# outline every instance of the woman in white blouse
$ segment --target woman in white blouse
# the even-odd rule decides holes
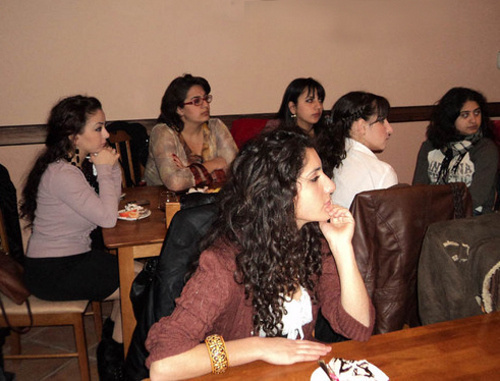
[[[326,174],[331,176],[336,184],[336,190],[332,195],[332,202],[341,206],[349,208],[355,195],[364,191],[387,188],[398,183],[397,174],[389,164],[378,159],[375,153],[381,152],[385,149],[393,130],[387,119],[390,105],[386,98],[371,93],[356,91],[344,95],[333,105],[327,127],[323,129],[318,137],[318,151],[322,160],[324,170]]]

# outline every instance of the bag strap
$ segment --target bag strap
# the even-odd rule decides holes
[[[13,327],[10,322],[4,307],[2,299],[0,297],[0,307],[2,311],[5,320],[9,328],[15,332],[19,334],[24,334],[30,331],[30,330],[33,326],[33,317],[30,304],[28,299],[25,301],[27,309],[30,322],[29,326],[25,327]]]

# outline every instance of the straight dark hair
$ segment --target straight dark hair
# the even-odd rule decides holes
[[[323,102],[325,98],[325,89],[319,82],[310,77],[306,78],[298,78],[293,80],[287,87],[284,93],[280,107],[275,117],[280,120],[283,126],[287,126],[294,125],[297,121],[293,118],[289,108],[289,102],[296,104],[300,95],[307,89],[307,95],[310,96],[316,92],[319,99]],[[318,122],[313,127],[315,134],[317,134],[318,125],[319,126],[323,124],[323,115]]]

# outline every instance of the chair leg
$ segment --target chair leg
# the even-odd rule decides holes
[[[20,334],[11,330],[10,334],[11,336],[11,343],[10,341],[11,347],[11,354],[14,355],[19,355],[21,352],[21,338]]]
[[[78,354],[78,359],[81,377],[82,381],[90,381],[90,374],[87,349],[83,319],[83,315],[80,314],[75,321],[73,325],[76,347]]]
[[[94,319],[95,329],[98,341],[99,342],[101,341],[102,337],[103,322],[102,317],[102,309],[101,302],[95,301],[92,302],[92,307]]]

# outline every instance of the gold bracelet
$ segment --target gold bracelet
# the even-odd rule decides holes
[[[225,343],[223,337],[219,335],[211,335],[206,338],[205,341],[209,354],[211,362],[212,370],[212,374],[220,374],[224,373],[227,369],[229,365],[226,350]]]

